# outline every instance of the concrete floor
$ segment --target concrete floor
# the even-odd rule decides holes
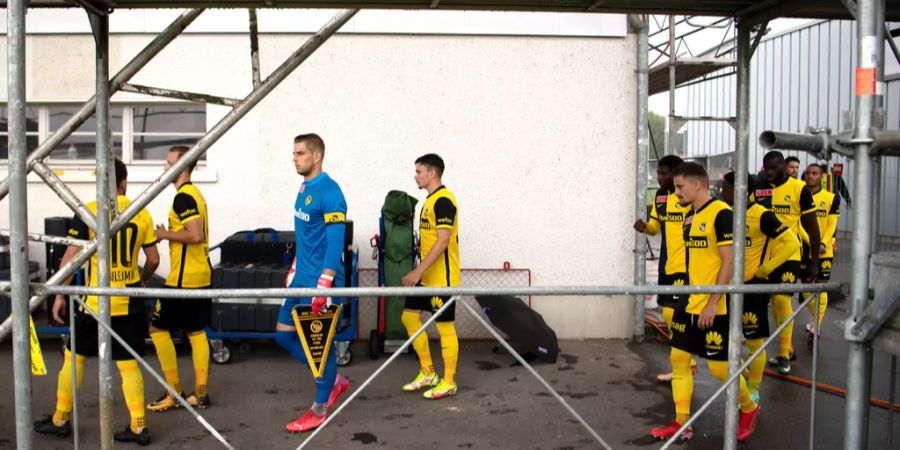
[[[399,387],[417,372],[417,360],[408,354],[398,359],[314,441],[310,448],[348,449],[359,448],[489,448],[564,449],[599,448],[587,432],[510,356],[493,353],[491,342],[462,342],[457,380],[461,391],[456,397],[433,402],[401,391]],[[649,327],[648,338],[642,345],[623,340],[562,341],[559,362],[534,366],[610,445],[617,449],[658,448],[660,444],[647,438],[648,428],[669,422],[674,414],[669,386],[652,381],[653,374],[668,369],[667,346]],[[312,401],[312,375],[272,343],[255,341],[235,350],[230,364],[212,366],[210,392],[214,404],[203,415],[239,449],[297,448],[303,437],[282,432],[283,424],[300,416]],[[762,412],[755,435],[740,447],[746,449],[808,449],[810,389],[767,376],[762,385]],[[222,447],[184,410],[147,415],[155,449],[218,448]],[[849,304],[838,294],[832,299],[820,345],[818,381],[841,388],[846,387],[846,346],[839,331]],[[842,448],[844,423],[844,399],[821,392],[817,396],[815,448],[823,449]],[[79,400],[81,448],[97,448],[98,427],[96,360],[88,360]],[[0,347],[0,448],[12,448],[15,442],[11,346],[7,340]],[[55,403],[56,375],[61,365],[57,339],[46,338],[42,342],[50,375],[33,379],[33,412],[35,420],[52,411]],[[722,448],[724,400],[720,400],[695,424],[695,438],[683,447],[706,449]],[[353,345],[354,361],[341,372],[352,380],[354,389],[386,359],[369,360],[365,341]],[[869,423],[869,449],[888,449],[888,411],[873,406]],[[799,359],[794,365],[794,374],[809,379],[812,348],[802,330],[808,316],[804,313],[796,324],[795,343]],[[890,375],[888,354],[874,353],[872,396],[887,400]],[[695,379],[694,410],[719,386],[704,367]],[[35,449],[72,448],[71,439],[34,435]],[[125,428],[128,418],[116,375],[114,428]],[[192,386],[189,350],[182,346],[179,359],[184,386]],[[146,400],[154,400],[163,390],[145,373]],[[900,448],[900,418],[893,423],[894,448]],[[439,343],[432,342],[432,351],[439,363]],[[147,348],[151,363],[157,365],[151,346]],[[844,268],[836,279],[850,273]]]

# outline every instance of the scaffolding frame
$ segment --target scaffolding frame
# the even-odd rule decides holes
[[[126,84],[127,80],[156,53],[148,46],[121,72],[110,81],[108,74],[108,11],[89,1],[76,1],[89,15],[96,44],[97,91],[95,96],[31,156],[27,155],[25,133],[25,26],[26,0],[11,0],[7,2],[8,33],[9,177],[0,184],[0,199],[9,195],[11,282],[0,284],[0,293],[11,296],[13,315],[0,328],[0,340],[12,331],[15,385],[16,436],[18,449],[32,449],[30,349],[28,322],[31,306],[37,302],[29,296],[53,293],[99,295],[100,367],[101,448],[112,448],[110,354],[109,295],[160,296],[160,290],[109,288],[109,236],[115,233],[280,83],[359,10],[344,10],[334,17],[264,80],[260,79],[255,9],[249,14],[254,89],[175,164],[135,198],[134,202],[114,218],[108,213],[117,211],[114,187],[110,181],[109,96],[117,90],[135,90],[180,98],[233,103],[232,99],[198,98],[198,94],[169,91]],[[871,340],[859,336],[859,323],[877,318],[866,315],[872,236],[873,192],[878,172],[871,176],[880,156],[872,151],[877,129],[873,132],[876,92],[857,93],[853,137],[845,143],[854,147],[857,206],[853,213],[853,277],[851,288],[853,311],[844,333],[851,345],[848,360],[848,387],[844,449],[866,448],[872,349]],[[743,286],[744,246],[734,247],[733,285],[676,287],[646,286],[644,267],[646,248],[641,240],[635,240],[635,286],[563,286],[535,288],[364,289],[333,289],[333,295],[420,295],[431,292],[443,294],[635,295],[635,340],[643,339],[643,294],[730,293],[729,379],[718,392],[727,389],[725,448],[736,449],[737,409],[737,383],[740,353],[742,294],[750,292],[819,292],[836,286],[832,284]],[[85,245],[72,262],[44,283],[28,284],[28,238],[27,220],[26,175],[32,169],[95,231],[96,238]],[[735,13],[738,33],[737,44],[736,171],[734,217],[734,241],[744,242],[748,145],[749,66],[752,54],[749,29],[802,6],[800,2],[768,2]],[[77,197],[41,162],[52,149],[97,109],[97,216],[91,215]],[[642,193],[646,190],[647,151],[647,27],[645,19],[631,15],[629,22],[638,35],[637,100],[636,217],[646,216]],[[861,0],[855,6],[858,25],[858,70],[875,69],[883,64],[883,27],[886,0]],[[100,257],[99,284],[94,288],[57,285],[84,263],[96,251]],[[268,295],[309,296],[313,289],[273,289],[269,290],[197,290],[194,295],[212,296],[224,293],[232,297]],[[182,15],[155,40],[157,53],[200,13],[194,9]],[[642,12],[636,4],[631,11]],[[190,292],[179,292],[186,299]]]

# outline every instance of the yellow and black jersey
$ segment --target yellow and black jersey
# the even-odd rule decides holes
[[[771,185],[755,189],[754,194],[756,202],[776,214],[777,218],[792,231],[799,236],[803,237],[807,235],[802,229],[800,219],[802,215],[812,212],[816,209],[811,193],[803,182],[789,176],[786,181],[777,186]],[[803,239],[808,241],[808,237]]]
[[[834,254],[835,236],[837,226],[840,215],[840,198],[833,193],[823,190],[821,190],[812,196],[816,209],[816,214],[820,235],[820,242],[824,245],[826,250],[825,254],[820,255],[821,258],[833,258]]]
[[[420,213],[420,258],[424,259],[437,241],[437,229],[443,228],[451,230],[450,242],[440,258],[424,271],[421,280],[421,285],[430,287],[447,286],[458,286],[460,282],[460,271],[458,233],[458,207],[454,196],[445,186],[440,186],[426,198]]]
[[[686,272],[685,259],[685,250],[683,236],[683,230],[684,218],[690,210],[690,206],[679,206],[679,198],[674,194],[660,187],[657,191],[648,222],[647,233],[651,235],[661,234],[661,245],[659,265],[659,273],[669,275]]]
[[[745,258],[745,269],[744,280],[749,281],[753,279],[759,267],[765,263],[773,253],[775,243],[771,240],[778,238],[783,233],[789,231],[788,227],[779,221],[775,214],[757,203],[754,203],[747,208],[747,228]],[[798,250],[795,255],[791,256],[790,260],[800,261],[800,254]]]
[[[138,267],[138,256],[140,248],[155,245],[157,240],[154,230],[154,224],[149,212],[143,209],[126,224],[110,241],[110,287],[124,287],[140,283],[140,273]],[[89,229],[76,214],[67,235],[72,239],[92,240],[95,236],[94,231]],[[123,316],[129,313],[129,297],[112,296],[111,301],[111,316]],[[98,257],[96,253],[91,257],[86,278],[89,286],[97,286],[98,280]],[[120,214],[132,201],[120,194],[117,198],[118,208]],[[86,302],[93,312],[98,312],[98,301],[97,296],[86,296]],[[96,214],[97,206],[95,201],[86,205],[91,212]],[[139,307],[143,302],[137,302]]]
[[[203,288],[211,285],[211,265],[209,259],[209,229],[207,207],[205,200],[197,187],[189,181],[178,187],[176,195],[169,213],[169,231],[180,231],[185,229],[185,224],[194,220],[201,220],[204,237],[202,242],[193,244],[186,244],[173,241],[169,242],[170,256],[170,270],[165,286],[183,288]]]
[[[719,255],[719,247],[731,245],[733,237],[732,228],[733,213],[730,207],[720,200],[712,199],[699,209],[688,214],[685,219],[683,235],[686,248],[686,261],[689,285],[715,285],[721,265],[721,259]],[[691,294],[686,311],[691,314],[700,314],[709,299],[710,294]],[[717,305],[717,315],[727,314],[727,303],[724,298]]]

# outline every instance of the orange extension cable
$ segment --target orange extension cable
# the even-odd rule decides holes
[[[780,373],[770,369],[766,369],[764,373],[769,376],[777,378],[797,384],[808,388],[812,386],[811,380],[793,375]],[[668,328],[665,322],[654,313],[646,312],[644,318],[646,323],[650,324],[662,335],[668,338],[669,334]],[[815,388],[819,391],[842,397],[846,397],[846,390],[823,383],[817,382]],[[888,401],[880,399],[874,397],[870,397],[870,405],[885,409],[889,409],[891,406]],[[894,402],[893,407],[894,411],[900,412],[900,404]]]

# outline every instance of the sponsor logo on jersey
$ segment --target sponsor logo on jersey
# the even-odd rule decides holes
[[[687,248],[708,248],[708,241],[706,237],[699,237],[691,236],[689,240],[684,243]]]
[[[666,222],[671,222],[680,223],[684,221],[684,213],[668,213],[661,216],[661,221]]]

